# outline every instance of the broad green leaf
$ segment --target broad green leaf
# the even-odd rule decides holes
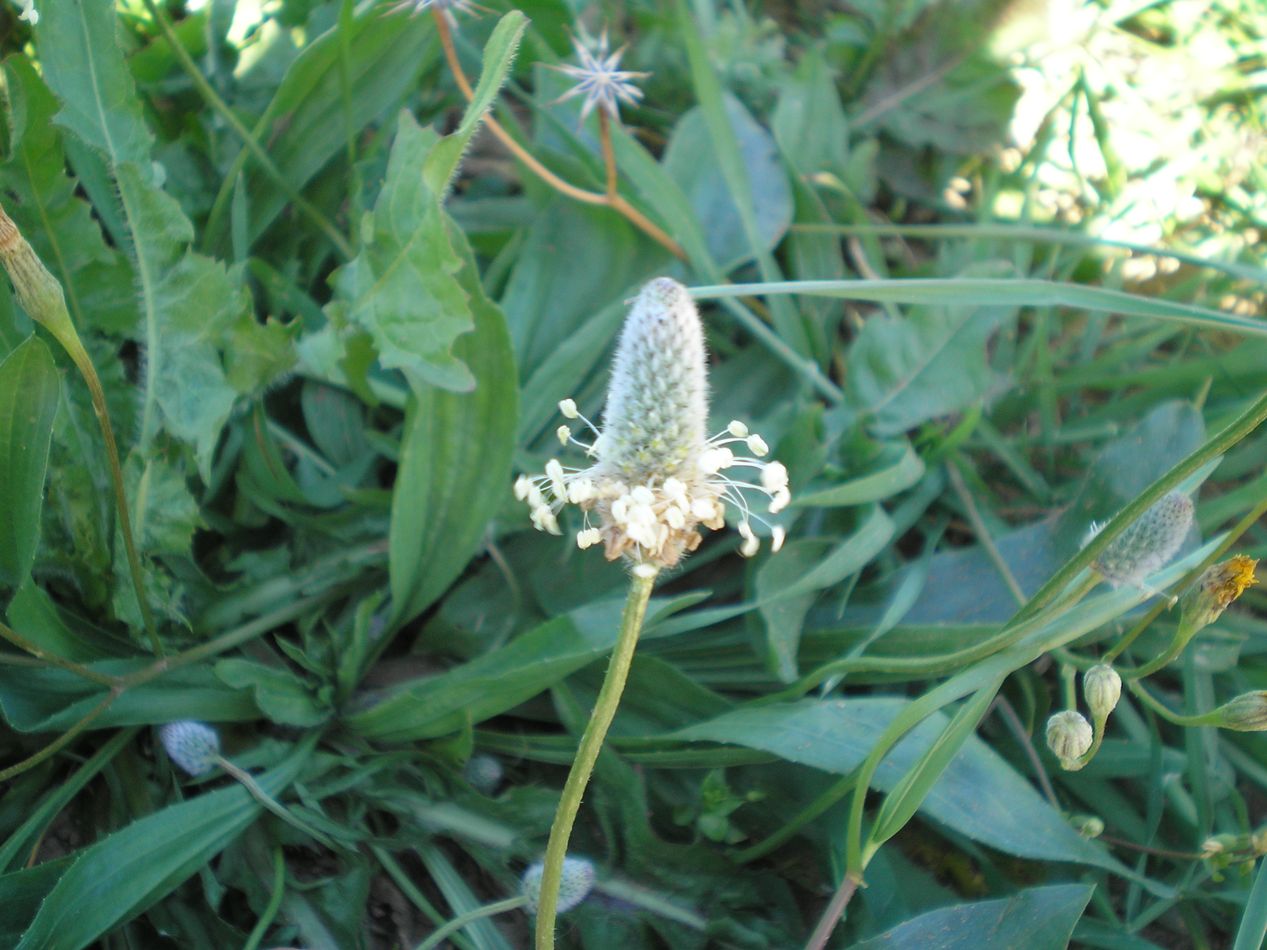
[[[336,323],[348,322],[370,333],[384,368],[403,370],[415,388],[428,384],[454,390],[469,390],[474,383],[469,369],[452,354],[453,341],[473,328],[470,306],[455,276],[463,265],[450,241],[439,194],[429,188],[420,170],[441,139],[432,131],[421,129],[408,112],[401,112],[385,180],[369,224],[367,241],[360,254],[331,277],[339,299],[328,308]]]
[[[1008,898],[960,904],[924,913],[881,934],[853,945],[853,950],[999,950],[1024,947],[1028,950],[1066,950],[1073,930],[1090,899],[1094,886],[1086,884],[1059,884],[1025,889]]]
[[[712,138],[704,111],[698,107],[686,113],[675,127],[663,159],[665,169],[686,196],[697,220],[704,224],[709,253],[726,271],[752,258],[754,253],[738,207],[718,153],[719,146]],[[724,112],[738,148],[748,184],[756,240],[763,252],[777,245],[792,221],[792,192],[773,140],[737,99],[725,97]]]
[[[926,421],[958,411],[983,396],[995,382],[986,360],[986,343],[990,336],[1015,314],[1013,309],[995,306],[917,308],[901,319],[872,314],[851,347],[847,358],[846,389],[851,405],[861,416],[869,432],[882,437],[899,435]]]
[[[417,88],[418,76],[434,67],[439,49],[429,17],[385,16],[382,7],[362,7],[346,29],[334,26],[307,44],[287,69],[268,106],[251,131],[258,142],[267,143],[269,155],[277,169],[296,187],[303,187],[347,147],[348,140],[402,105],[402,100]],[[276,220],[289,202],[286,193],[241,149],[225,182],[230,190],[240,171],[246,180],[245,202],[250,211],[246,243],[253,244]],[[212,220],[203,247],[227,249],[229,233],[225,219]],[[342,72],[341,55],[346,49],[346,88]]]
[[[790,543],[776,556],[763,563],[756,575],[755,588],[761,617],[765,627],[768,666],[784,682],[791,682],[798,677],[797,654],[805,615],[822,590],[834,586],[864,567],[893,539],[893,524],[877,505],[855,532],[842,540],[804,539]]]
[[[160,810],[135,822],[77,853],[43,901],[17,947],[21,950],[78,950],[164,897],[200,869],[254,822],[263,808],[243,787],[233,785]],[[256,780],[274,798],[295,780],[315,745],[315,733],[296,747],[286,759]],[[13,901],[17,883],[8,884],[13,875],[0,876],[0,905]]]
[[[458,732],[466,723],[477,723],[507,710],[548,689],[563,678],[599,658],[612,648],[618,627],[619,601],[588,607],[549,621],[519,636],[505,646],[437,676],[423,678],[392,689],[367,708],[345,718],[347,726],[370,738],[401,743]]]
[[[284,667],[272,667],[248,660],[236,658],[228,658],[215,663],[215,676],[233,689],[250,689],[259,708],[271,721],[283,725],[301,727],[318,725],[330,715],[318,705],[303,681]]]
[[[190,718],[215,722],[248,721],[259,718],[259,711],[248,691],[232,689],[216,678],[207,667],[189,666],[167,672],[147,684],[130,688],[92,722],[92,729],[131,725],[145,725]],[[0,665],[0,713],[11,727],[22,732],[64,731],[97,706],[106,696],[105,688],[59,668],[29,669]],[[132,673],[149,665],[145,660],[107,660],[91,664],[97,671],[117,676]]]
[[[118,656],[120,644],[112,643],[103,637],[95,638],[66,624],[49,595],[30,578],[18,589],[8,607],[7,616],[10,625],[24,637],[52,655],[78,661],[87,661]]]
[[[1126,870],[1098,843],[1079,837],[1066,820],[981,739],[970,737],[922,804],[920,812],[960,833],[1002,851],[1027,858],[1088,864],[1122,873]],[[828,701],[811,701],[740,709],[670,734],[671,738],[689,741],[710,741],[761,749],[789,761],[844,775],[856,768],[870,752],[872,741],[906,705],[906,700],[870,696]],[[896,746],[879,767],[873,785],[885,791],[892,791],[905,773],[926,753],[948,723],[940,712],[924,722]]]
[[[4,511],[4,526],[0,534],[0,584],[16,587],[23,583],[30,571],[39,539],[41,509],[43,504],[45,475],[55,414],[59,396],[59,377],[48,348],[38,337],[32,336],[0,363],[0,511]]]
[[[924,462],[907,441],[885,447],[891,449],[883,454],[873,470],[830,486],[812,485],[794,496],[792,505],[802,507],[830,507],[858,505],[887,498],[915,485],[925,473]]]
[[[227,383],[215,343],[221,344],[234,318],[245,310],[247,301],[239,279],[231,281],[219,264],[186,253],[194,230],[176,201],[161,190],[162,169],[150,160],[152,137],[141,115],[137,93],[120,49],[113,3],[87,0],[83,3],[54,4],[41,18],[36,38],[46,81],[63,105],[57,121],[103,158],[114,181],[129,238],[143,318],[136,341],[145,347],[140,443],[147,448],[163,427],[194,446],[202,477],[209,479],[211,455],[236,394]]]
[[[451,230],[465,264],[456,278],[474,313],[475,331],[459,339],[454,351],[474,375],[474,391],[454,394],[429,385],[418,392],[407,416],[399,469],[392,498],[389,560],[394,622],[402,623],[424,610],[456,579],[480,545],[488,522],[509,493],[511,460],[517,419],[516,370],[509,337],[501,311],[484,294],[474,262],[460,232]]]

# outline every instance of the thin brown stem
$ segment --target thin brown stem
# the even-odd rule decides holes
[[[612,148],[609,129],[600,124],[604,146],[604,157],[607,162],[608,190],[606,194],[580,188],[566,181],[551,171],[520,144],[490,113],[484,117],[484,125],[512,154],[540,179],[560,193],[582,203],[608,207],[620,214],[680,260],[687,260],[686,252],[674,239],[635,208],[615,190],[614,178],[615,168],[614,153],[608,158]],[[444,56],[456,83],[465,98],[470,102],[474,97],[474,91],[461,65],[452,36],[452,30],[442,11],[435,9],[432,14]],[[606,118],[600,113],[600,123]]]
[[[806,950],[822,950],[826,945],[838,922],[844,914],[848,904],[861,882],[861,878],[849,871],[845,876],[806,944]]]
[[[0,623],[0,636],[39,659],[53,666],[61,668],[90,681],[112,688],[120,683],[118,678],[107,674],[101,673],[86,666],[47,652],[38,645],[22,636],[5,624]]]
[[[0,771],[0,781],[4,781],[24,772],[51,757],[67,745],[99,716],[106,711],[123,692],[123,687],[115,687],[104,697],[100,703],[55,740],[26,759]]]
[[[606,111],[600,107],[598,113],[600,143],[606,172],[606,193],[609,201],[618,197],[618,172],[611,135],[610,119]]]

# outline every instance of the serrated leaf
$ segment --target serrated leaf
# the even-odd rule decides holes
[[[38,337],[32,336],[0,363],[0,509],[4,514],[3,528],[0,532],[0,583],[14,587],[23,583],[30,571],[39,539],[40,519],[44,496],[44,486],[54,419],[59,397],[59,377],[48,348]]]

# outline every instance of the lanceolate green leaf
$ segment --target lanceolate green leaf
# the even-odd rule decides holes
[[[79,853],[48,893],[17,947],[22,950],[78,950],[171,892],[249,827],[261,813],[262,807],[243,787],[233,785],[167,808],[139,820]],[[274,769],[258,778],[259,785],[274,798],[294,781],[310,755],[317,736],[313,733]],[[11,900],[7,875],[0,878],[0,904]]]
[[[911,919],[876,936],[853,945],[853,950],[983,950],[996,947],[1021,948],[1028,950],[1066,950],[1071,935],[1092,894],[1093,886],[1086,884],[1059,884],[1026,889],[1008,898],[960,904],[931,911]]]
[[[59,390],[59,377],[48,348],[39,338],[32,336],[11,353],[0,365],[0,509],[5,523],[0,533],[0,584],[18,587],[30,571],[38,541],[46,469]]]
[[[911,278],[903,279],[840,281],[793,281],[692,287],[692,294],[700,299],[746,296],[797,294],[900,304],[919,304],[965,306],[1055,307],[1171,321],[1192,326],[1267,337],[1267,324],[1203,307],[1097,287],[1027,278]]]
[[[489,520],[509,492],[511,459],[517,422],[518,385],[510,338],[501,312],[484,294],[475,265],[457,228],[450,231],[466,263],[456,277],[476,318],[474,332],[459,339],[454,351],[474,374],[474,389],[468,393],[454,393],[427,386],[418,393],[407,416],[392,504],[389,562],[394,621],[400,624],[420,613],[454,581],[478,548]]]
[[[981,740],[970,736],[921,805],[923,813],[958,832],[997,849],[1023,857],[1088,864],[1123,872],[1124,868],[1101,845],[1083,838],[1020,776]],[[876,737],[907,703],[901,699],[880,697],[854,697],[841,701],[811,701],[740,709],[671,734],[672,739],[719,742],[761,749],[788,760],[845,776],[862,762]],[[940,712],[926,721],[894,749],[877,771],[875,786],[887,790],[895,789],[906,771],[922,758],[948,723]]]

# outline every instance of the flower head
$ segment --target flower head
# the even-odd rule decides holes
[[[746,494],[764,494],[769,512],[776,513],[790,502],[787,470],[780,462],[763,460],[769,446],[742,422],[732,421],[722,433],[707,437],[708,398],[705,349],[699,315],[685,287],[670,278],[657,278],[645,286],[635,300],[618,343],[601,432],[581,414],[570,398],[559,403],[564,419],[578,419],[597,436],[591,446],[574,439],[568,426],[559,428],[559,439],[582,446],[594,461],[587,469],[566,468],[556,459],[549,460],[541,477],[520,476],[515,485],[516,496],[529,505],[536,529],[561,534],[556,515],[565,504],[577,505],[584,513],[584,525],[575,538],[582,549],[603,542],[608,560],[626,557],[636,565],[671,566],[702,542],[698,527],[724,528],[727,504],[737,513],[742,555],[753,556],[760,546],[751,522],[769,525],[775,551],[783,544],[783,531],[752,512]],[[754,473],[749,479],[732,478],[727,471],[746,468]]]
[[[1083,692],[1088,706],[1096,720],[1102,723],[1116,707],[1120,699],[1122,684],[1121,677],[1110,665],[1098,664],[1085,672],[1083,676]]]
[[[1196,583],[1181,599],[1181,627],[1196,632],[1218,619],[1229,605],[1237,599],[1249,587],[1257,582],[1255,571],[1257,560],[1244,555],[1236,555],[1226,561],[1211,566],[1204,571]]]
[[[580,66],[568,65],[557,67],[563,73],[577,80],[577,85],[558,98],[555,102],[562,102],[582,94],[585,100],[581,112],[581,120],[585,119],[596,105],[601,108],[613,119],[618,119],[619,101],[635,106],[642,97],[642,91],[633,84],[633,80],[647,77],[649,73],[623,70],[617,68],[627,46],[609,53],[607,35],[604,30],[592,51],[584,42],[574,38],[573,44]]]
[[[568,856],[563,859],[557,908],[557,913],[563,913],[574,908],[583,902],[593,888],[595,881],[595,869],[591,862],[582,858]],[[529,912],[535,913],[540,900],[542,879],[544,871],[544,863],[538,862],[530,866],[524,873],[521,884],[522,892],[527,899]]]
[[[1179,492],[1171,492],[1150,507],[1114,539],[1095,561],[1094,568],[1115,587],[1128,586],[1142,586],[1145,579],[1169,562],[1178,550],[1191,525],[1193,517],[1193,504],[1188,497]],[[1093,524],[1087,542],[1099,532],[1100,526]]]
[[[1221,706],[1210,714],[1211,724],[1236,731],[1267,731],[1267,691],[1253,691],[1238,696]]]
[[[196,777],[206,773],[215,765],[220,753],[219,736],[213,728],[201,722],[186,720],[166,724],[159,729],[159,738],[170,759],[189,775]]]
[[[1046,738],[1049,749],[1060,761],[1063,768],[1071,771],[1081,769],[1079,758],[1089,750],[1093,741],[1093,732],[1091,724],[1079,713],[1073,710],[1066,710],[1057,713],[1049,718],[1046,728]]]

